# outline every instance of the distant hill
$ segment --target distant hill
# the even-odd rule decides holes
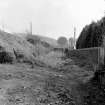
[[[59,46],[56,39],[51,38],[43,36],[38,36],[41,40],[48,43],[52,46],[54,47]]]
[[[80,35],[77,41],[76,46],[77,49],[83,48],[96,47],[104,45],[103,44],[103,40],[105,37],[105,17],[102,18],[102,19],[96,22],[92,22],[91,24],[85,26],[80,34]]]
[[[52,38],[46,36],[33,34],[33,35],[28,34],[24,33],[13,33],[16,34],[18,36],[24,37],[27,38],[33,38],[34,40],[38,39],[39,40],[40,38],[41,41],[46,43],[50,45],[51,46],[56,47],[60,45],[58,44],[56,39]]]

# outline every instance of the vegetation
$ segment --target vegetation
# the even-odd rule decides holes
[[[76,44],[76,48],[78,49],[82,48],[97,47],[102,45],[103,43],[103,38],[105,35],[105,17],[103,17],[100,21],[94,22],[93,22],[90,24],[85,26],[82,31],[79,38],[78,39]]]
[[[61,45],[63,48],[66,44],[67,46],[67,39],[64,37],[59,37],[57,41],[59,45]]]
[[[1,51],[0,54],[0,63],[12,63],[14,60],[14,58],[11,53],[9,53],[5,51]]]

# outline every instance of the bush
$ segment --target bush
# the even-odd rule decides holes
[[[5,52],[6,51],[1,51],[0,54],[0,63],[12,63],[14,59],[11,53]]]

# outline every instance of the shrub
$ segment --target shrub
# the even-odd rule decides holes
[[[0,54],[0,63],[12,63],[14,59],[11,53],[5,51],[1,51]]]

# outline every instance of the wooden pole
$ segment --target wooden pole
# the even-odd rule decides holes
[[[30,33],[32,36],[32,22],[30,22]]]
[[[76,27],[74,27],[74,50],[76,47]]]

